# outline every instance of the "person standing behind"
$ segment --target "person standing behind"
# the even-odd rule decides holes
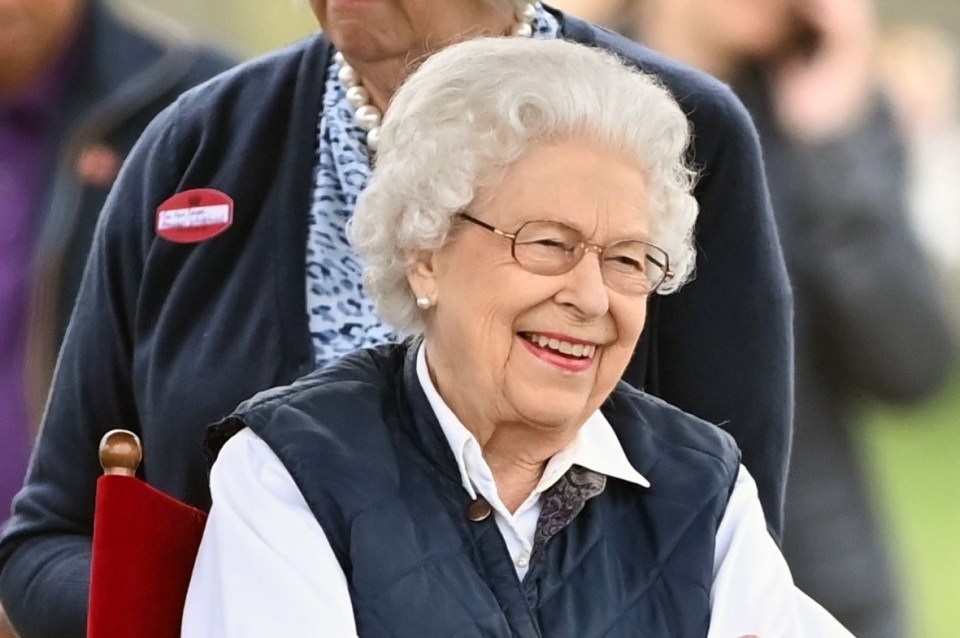
[[[152,123],[131,155],[105,207],[63,348],[29,477],[0,540],[0,598],[23,638],[83,636],[86,614],[97,463],[96,445],[105,428],[124,427],[137,431],[149,453],[141,472],[147,483],[197,507],[210,508],[210,497],[202,442],[205,425],[226,415],[242,400],[267,387],[287,383],[356,349],[393,339],[360,285],[361,261],[346,241],[344,229],[371,171],[381,116],[396,89],[421,60],[450,44],[481,35],[566,39],[609,50],[660,80],[678,100],[695,133],[691,160],[702,174],[694,192],[699,205],[697,279],[669,300],[650,300],[644,337],[624,375],[625,380],[728,430],[742,448],[772,530],[779,533],[792,411],[791,299],[754,130],[740,102],[720,83],[625,39],[543,5],[513,0],[312,0],[323,32],[223,75],[199,90],[189,91]],[[530,187],[551,189],[548,180]]]
[[[150,35],[122,21],[102,0],[0,0],[0,265],[0,523],[8,517],[13,496],[23,483],[28,457],[52,374],[55,357],[69,317],[98,214],[123,160],[145,125],[180,93],[230,66],[231,62],[217,53],[194,45],[178,34]]]
[[[797,397],[793,454],[787,492],[784,551],[798,586],[819,601],[859,638],[903,638],[905,625],[896,585],[853,437],[859,407],[866,398],[902,403],[917,401],[938,389],[949,377],[954,351],[949,329],[925,255],[910,231],[906,215],[903,151],[887,102],[876,89],[873,12],[868,0],[626,0],[608,20],[638,40],[707,71],[731,84],[751,112],[760,134],[773,202],[796,302],[795,320]]]

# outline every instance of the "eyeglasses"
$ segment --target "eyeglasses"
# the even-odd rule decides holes
[[[652,293],[667,279],[674,275],[669,267],[669,258],[666,252],[657,246],[641,240],[621,240],[605,246],[589,243],[579,230],[561,222],[551,221],[527,221],[514,233],[508,233],[461,211],[458,216],[472,223],[511,241],[513,257],[521,267],[535,274],[553,276],[569,272],[581,261],[587,250],[597,253],[604,283],[618,292],[629,295],[644,295]]]

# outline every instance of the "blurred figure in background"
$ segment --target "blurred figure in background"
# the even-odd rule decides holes
[[[955,42],[945,33],[932,26],[920,24],[908,24],[891,29],[884,34],[881,50],[881,71],[893,103],[901,129],[908,143],[909,211],[920,240],[931,256],[945,282],[945,294],[949,304],[956,332],[960,335],[960,181],[957,177],[960,173],[960,53]]]
[[[151,24],[151,36],[123,22],[100,0],[0,0],[0,265],[0,523],[8,517],[13,496],[22,485],[34,433],[39,420],[57,352],[72,307],[98,213],[128,151],[146,124],[182,91],[230,66],[225,58],[196,46],[177,33],[159,31]]]
[[[859,409],[866,398],[906,404],[934,393],[950,375],[953,347],[939,294],[925,256],[910,229],[905,211],[904,153],[888,103],[877,89],[875,16],[868,0],[628,0],[606,3],[607,16],[592,16],[671,56],[701,67],[731,84],[751,111],[761,136],[773,202],[796,299],[797,400],[793,457],[788,484],[784,549],[798,585],[822,603],[859,638],[901,638],[906,634],[902,608],[863,467],[852,437]]]

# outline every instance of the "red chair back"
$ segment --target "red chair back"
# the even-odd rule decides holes
[[[180,634],[180,624],[187,590],[206,519],[206,514],[159,491],[134,477],[141,455],[139,441],[133,433],[115,430],[106,434],[101,443],[101,460],[106,474],[98,479],[93,537],[93,555],[87,637],[95,638],[177,638]]]

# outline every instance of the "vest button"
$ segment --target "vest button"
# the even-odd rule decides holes
[[[486,520],[492,512],[492,508],[488,502],[482,497],[478,497],[476,500],[472,501],[468,507],[467,515],[469,520],[473,522],[480,522]]]

